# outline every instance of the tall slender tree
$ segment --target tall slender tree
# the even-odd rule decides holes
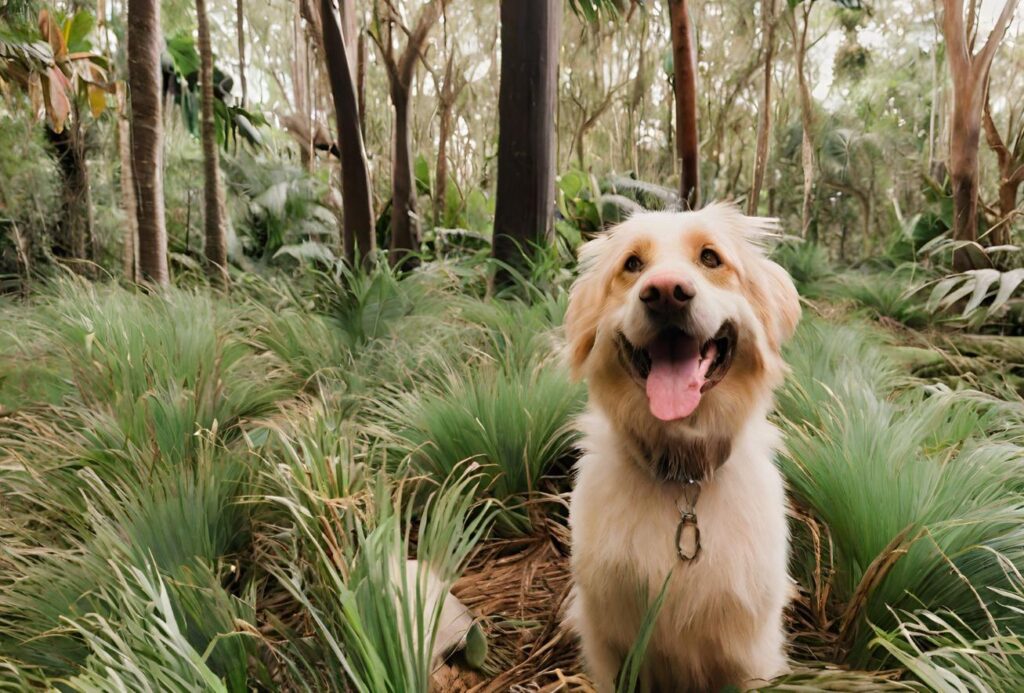
[[[512,266],[519,265],[531,245],[544,243],[549,238],[554,201],[554,150],[558,55],[561,30],[562,0],[502,0],[500,8],[501,34],[501,61],[498,112],[499,124],[497,194],[493,236],[493,257]],[[495,276],[496,285],[505,284],[510,277],[500,270]]]
[[[993,245],[1004,245],[1010,243],[1012,225],[1020,214],[1017,201],[1020,187],[1024,182],[1024,121],[1024,113],[1009,109],[1007,116],[1007,126],[1005,138],[1000,132],[992,116],[990,105],[986,103],[983,118],[983,124],[988,145],[996,155],[999,173],[998,204],[998,217],[991,231],[991,241]]]
[[[361,257],[363,263],[369,262],[375,249],[374,225],[368,168],[361,129],[355,81],[346,42],[353,39],[344,37],[331,0],[321,0],[320,8],[324,54],[335,110],[338,132],[341,164],[343,215],[343,239],[345,256],[351,264]],[[351,18],[343,18],[343,23],[355,21]],[[350,14],[353,10],[350,2],[347,10]],[[341,9],[346,9],[344,0]]]
[[[126,219],[123,236],[122,263],[124,277],[133,283],[139,281],[139,266],[136,192],[132,172],[130,121],[125,90],[122,83],[117,89],[118,105],[117,121],[118,125],[118,149],[120,164],[120,182],[121,202]]]
[[[802,130],[801,149],[801,161],[803,172],[803,187],[801,236],[807,238],[810,228],[815,170],[814,145],[814,112],[812,95],[807,74],[806,60],[809,44],[808,40],[811,14],[816,0],[797,0],[796,4],[792,2],[787,18],[794,45],[794,49]]]
[[[389,83],[389,93],[393,108],[392,165],[392,195],[390,261],[393,265],[403,264],[409,253],[418,249],[420,240],[420,224],[417,207],[410,134],[410,118],[411,88],[417,62],[421,59],[425,42],[449,0],[429,0],[422,6],[411,31],[406,29],[407,38],[404,52],[396,53],[395,34],[402,21],[391,1],[382,3],[378,0],[374,5],[375,27],[371,35],[382,57]]]
[[[428,66],[437,94],[438,132],[438,147],[435,168],[435,183],[433,213],[433,222],[436,227],[441,224],[447,196],[449,173],[448,148],[451,137],[455,104],[468,83],[461,65],[456,63],[457,49],[455,43],[449,41],[449,34],[446,20],[445,24],[443,44],[447,53],[443,71]]]
[[[762,98],[758,122],[757,137],[752,183],[747,202],[747,214],[756,215],[766,170],[768,157],[772,101],[771,94],[774,71],[776,0],[761,0],[762,22],[762,39],[764,46],[764,61]]]
[[[1019,0],[1006,0],[999,16],[985,43],[976,54],[973,50],[972,32],[965,23],[963,0],[944,0],[943,31],[947,46],[947,58],[952,78],[953,103],[951,125],[950,150],[948,167],[953,190],[954,219],[953,238],[967,244],[978,242],[977,227],[979,172],[978,159],[983,116],[992,61],[1009,24]],[[968,247],[960,247],[954,251],[954,270],[963,271],[975,268],[976,253],[972,253]],[[975,5],[972,1],[968,24],[973,24]]]
[[[219,158],[214,111],[213,60],[206,0],[196,0],[198,32],[198,50],[200,58],[201,114],[201,133],[204,167],[204,207],[205,253],[207,272],[213,280],[223,286],[228,282],[226,237],[223,212],[224,202],[219,170]]]
[[[131,140],[133,176],[136,192],[140,268],[143,280],[162,285],[169,283],[163,183],[163,130],[161,88],[162,76],[160,63],[163,45],[160,17],[160,3],[156,0],[128,0],[128,28],[127,32],[128,80],[131,103]]]
[[[700,206],[700,182],[696,79],[696,43],[687,0],[669,0],[675,94],[676,134],[676,154],[680,168],[680,195],[685,208],[695,209]]]
[[[248,102],[247,87],[245,45],[244,14],[244,0],[236,0],[235,8],[236,10],[236,29],[238,49],[239,77],[241,92],[241,102],[244,107]]]

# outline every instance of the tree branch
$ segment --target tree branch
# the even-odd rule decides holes
[[[983,80],[987,78],[988,72],[997,49],[1005,34],[1017,4],[1019,0],[1006,0],[1001,13],[980,52],[975,57],[973,68],[975,77]]]

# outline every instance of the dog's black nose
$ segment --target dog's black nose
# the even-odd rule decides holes
[[[640,291],[639,298],[652,312],[661,313],[674,311],[684,307],[695,295],[695,288],[690,281],[678,275],[672,274],[663,274],[650,277]]]

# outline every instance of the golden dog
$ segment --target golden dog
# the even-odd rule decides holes
[[[650,640],[641,680],[645,690],[717,690],[728,684],[751,686],[785,671],[782,611],[790,593],[784,487],[773,458],[780,436],[767,419],[773,391],[786,374],[779,348],[795,329],[800,313],[799,297],[787,272],[764,256],[758,241],[776,228],[772,220],[746,217],[731,205],[715,204],[695,213],[641,213],[584,245],[580,252],[582,273],[572,290],[565,322],[569,363],[575,376],[589,382],[590,408],[582,419],[583,449],[571,502],[572,556],[575,590],[568,621],[580,635],[587,667],[601,691],[609,691],[645,615],[644,593],[653,600],[668,579],[666,597]]]

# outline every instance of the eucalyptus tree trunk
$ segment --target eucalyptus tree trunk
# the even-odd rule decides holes
[[[685,208],[696,209],[700,207],[699,147],[697,115],[696,70],[696,45],[687,0],[669,0],[675,93],[676,135],[676,154],[680,169],[680,198]]]
[[[169,281],[163,183],[163,131],[161,95],[162,77],[160,62],[163,48],[163,40],[160,21],[160,4],[155,0],[128,0],[128,27],[127,32],[128,80],[131,103],[131,130],[132,170],[136,193],[140,268],[143,280],[165,286]]]
[[[207,12],[206,0],[196,0],[198,32],[198,51],[200,56],[201,108],[201,133],[204,167],[204,216],[206,269],[212,280],[225,287],[228,280],[226,237],[223,214],[224,201],[219,172],[219,156],[215,125],[213,78],[213,61]]]
[[[755,159],[751,188],[747,199],[747,214],[753,216],[757,214],[761,190],[763,186],[768,159],[772,101],[771,93],[774,65],[775,37],[775,22],[776,0],[762,0],[762,35],[765,49],[763,85],[762,99],[758,123]]]
[[[236,10],[236,27],[238,50],[239,76],[241,91],[241,103],[244,107],[247,103],[247,88],[246,71],[245,48],[244,13],[244,0],[236,0],[235,8]]]
[[[448,144],[451,134],[453,113],[455,102],[466,83],[464,77],[455,75],[454,54],[453,49],[448,56],[443,77],[438,92],[438,149],[435,170],[434,217],[434,226],[440,226],[446,205],[448,178]]]
[[[953,108],[951,124],[949,171],[953,189],[954,219],[953,238],[965,244],[977,243],[978,182],[980,136],[989,75],[993,58],[1010,22],[1018,0],[1006,0],[1001,13],[981,50],[974,54],[970,38],[971,32],[964,24],[963,0],[944,0],[943,30],[946,41],[953,91]],[[954,269],[959,272],[975,269],[974,255],[965,247],[955,249],[953,260]],[[974,18],[972,14],[967,23],[973,24]]]
[[[500,9],[501,21],[501,60],[498,110],[499,124],[497,194],[493,236],[493,257],[511,266],[521,266],[531,246],[546,243],[550,235],[554,198],[555,113],[557,97],[557,73],[562,14],[562,0],[502,0]],[[493,278],[496,286],[507,284],[511,277],[500,269]]]
[[[355,83],[347,49],[331,0],[321,0],[320,7],[324,55],[335,109],[341,165],[343,216],[343,239],[345,258],[352,264],[359,260],[365,264],[371,261],[375,247],[374,225],[368,168],[362,136]]]
[[[59,133],[47,127],[46,132],[55,154],[62,181],[61,187],[63,200],[60,228],[61,232],[57,244],[58,254],[77,261],[94,260],[93,221],[91,193],[85,142],[77,106],[75,106],[73,117],[66,122]],[[78,272],[84,272],[87,265],[76,262],[72,267]]]
[[[400,21],[394,14],[394,6],[388,3],[388,14],[379,21],[385,27],[384,35],[372,34],[382,56],[389,82],[389,92],[393,108],[391,237],[389,259],[393,266],[408,266],[410,253],[418,250],[420,241],[420,223],[417,207],[415,181],[413,170],[409,125],[409,113],[412,83],[416,65],[429,34],[449,0],[429,0],[422,8],[412,29],[406,30],[407,40],[405,50],[396,56],[394,41],[395,25]],[[379,5],[374,6],[379,18]]]
[[[390,260],[393,267],[404,264],[410,252],[418,251],[420,239],[420,227],[417,206],[409,127],[409,108],[410,94],[408,86],[392,87],[391,96],[394,112],[392,138],[392,194]]]
[[[123,89],[119,88],[118,137],[118,148],[120,163],[120,184],[121,202],[125,217],[125,223],[122,253],[122,266],[124,277],[132,283],[139,282],[138,231],[134,180],[132,170],[130,124],[126,106]]]
[[[810,229],[812,210],[812,203],[815,168],[813,140],[814,132],[814,117],[812,96],[806,72],[806,63],[810,17],[813,6],[812,0],[805,0],[801,5],[792,8],[788,15],[790,30],[794,40],[797,80],[802,129],[801,150],[801,160],[803,172],[803,185],[801,237],[807,238]],[[798,7],[802,21],[798,27],[797,18]]]
[[[1010,243],[1012,225],[1018,215],[1017,202],[1019,188],[1024,182],[1024,124],[1017,122],[1017,133],[1013,133],[1014,117],[1010,116],[1010,129],[1005,140],[994,123],[988,103],[986,103],[983,116],[983,124],[988,144],[997,157],[999,175],[998,198],[998,211],[999,217],[992,228],[990,240],[992,245],[1005,245]]]

